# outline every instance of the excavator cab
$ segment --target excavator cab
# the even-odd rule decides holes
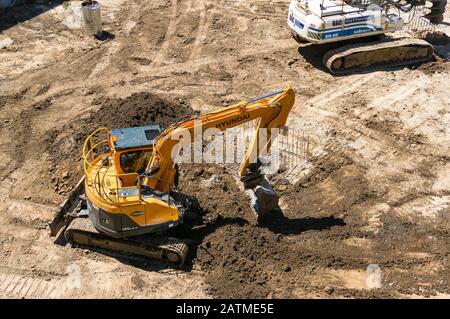
[[[157,137],[162,131],[158,125],[151,125],[147,126],[125,128],[113,129],[110,133],[115,152],[114,157],[114,161],[116,164],[116,171],[122,174],[138,173],[139,174],[143,173],[152,155],[153,146]]]
[[[165,191],[160,191],[146,187],[142,187],[142,175],[153,155],[153,150],[156,140],[162,129],[156,125],[145,126],[115,129],[111,130],[104,128],[97,130],[86,139],[83,153],[85,176],[85,188],[87,203],[87,212],[92,223],[97,230],[115,238],[124,238],[166,230],[179,224],[182,220],[184,212],[183,206],[172,197],[170,184]]]

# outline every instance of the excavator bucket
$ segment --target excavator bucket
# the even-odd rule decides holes
[[[274,210],[279,208],[278,202],[279,198],[273,189],[271,185],[267,179],[264,174],[260,174],[253,176],[247,176],[241,180],[244,182],[244,188],[250,200],[250,204],[253,211],[256,216],[258,224],[262,224],[269,213]]]
[[[53,219],[49,224],[51,237],[56,237],[56,242],[60,237],[60,236],[64,231],[65,227],[75,218],[86,203],[84,196],[84,187],[85,177],[83,176],[60,207],[56,213]]]

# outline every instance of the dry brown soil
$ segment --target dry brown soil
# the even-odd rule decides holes
[[[33,298],[140,297],[259,297],[321,298],[450,297],[450,118],[449,63],[441,57],[450,51],[446,35],[429,39],[441,51],[433,60],[419,66],[334,77],[320,67],[320,56],[324,48],[298,44],[291,39],[286,25],[288,1],[174,0],[103,0],[101,9],[106,37],[102,40],[85,37],[73,12],[79,1],[13,8],[0,19],[0,40],[9,37],[15,42],[0,51],[0,255],[0,296]],[[195,224],[175,230],[175,234],[192,240],[190,260],[184,268],[177,270],[153,263],[98,251],[55,245],[49,235],[47,223],[82,173],[80,148],[84,138],[99,126],[116,127],[156,123],[165,126],[182,117],[197,112],[204,113],[236,101],[259,95],[285,85],[291,85],[296,91],[296,100],[288,125],[309,135],[311,156],[294,183],[278,179],[275,188],[280,195],[281,211],[275,212],[263,227],[256,226],[245,195],[240,191],[235,178],[220,167],[208,165],[183,165],[180,190],[198,197],[202,214]],[[381,287],[370,286],[370,267],[380,269]],[[450,9],[440,30],[449,35]],[[72,284],[76,273],[80,278],[80,286]]]

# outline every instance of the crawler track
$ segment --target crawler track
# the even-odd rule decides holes
[[[124,240],[122,239],[115,239],[105,235],[97,231],[88,218],[76,218],[70,224],[65,231],[64,235],[67,241],[78,244],[105,249],[122,253],[137,255],[161,261],[168,262],[177,266],[182,266],[186,259],[188,251],[188,246],[182,241],[177,239],[159,236],[158,237],[148,236]]]
[[[367,71],[379,66],[390,67],[396,67],[409,65],[427,61],[432,57],[433,51],[433,47],[427,42],[423,40],[410,38],[402,38],[402,39],[375,41],[377,42],[362,43],[346,45],[336,49],[328,51],[323,58],[323,63],[332,74],[343,74],[358,71]]]

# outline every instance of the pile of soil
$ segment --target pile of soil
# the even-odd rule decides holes
[[[435,56],[429,61],[424,63],[417,67],[417,69],[423,72],[424,74],[429,75],[439,73],[443,73],[448,72],[449,67],[450,69],[450,64],[440,57],[439,56]]]
[[[348,172],[339,170],[352,162],[347,157],[337,157],[332,160],[328,158],[322,159],[322,165],[318,161],[316,169],[302,181],[282,191],[278,190],[282,200],[294,202],[288,209],[272,212],[270,218],[264,225],[258,226],[245,194],[238,186],[235,178],[225,172],[223,168],[212,165],[192,165],[183,167],[181,171],[180,190],[197,198],[203,214],[201,223],[189,230],[178,230],[177,236],[193,239],[192,263],[200,266],[206,273],[206,279],[212,295],[225,298],[242,298],[295,297],[294,290],[314,291],[318,287],[310,285],[306,279],[317,268],[335,267],[342,268],[363,268],[366,264],[357,251],[344,251],[339,241],[356,234],[348,232],[350,228],[338,214],[352,207],[355,203],[371,194],[360,177],[345,179]],[[336,173],[341,180],[346,193],[352,188],[354,195],[340,201],[336,207],[332,199],[327,203],[324,193],[314,186]],[[320,288],[327,288],[325,283]],[[322,241],[323,247],[317,244]]]
[[[281,269],[287,260],[285,252],[287,245],[282,241],[281,236],[264,228],[260,228],[255,225],[255,217],[249,205],[248,197],[238,186],[234,177],[227,173],[221,166],[204,164],[202,165],[182,165],[180,172],[180,190],[197,198],[202,215],[199,223],[191,229],[182,229],[176,230],[178,236],[193,239],[195,244],[191,248],[190,260],[207,272],[206,280],[210,287],[210,292],[214,295],[225,297],[266,297],[270,291],[266,286],[274,267]]]
[[[183,100],[169,101],[148,92],[139,92],[122,99],[108,98],[102,101],[97,99],[93,103],[99,105],[98,111],[93,112],[85,119],[77,119],[62,127],[48,132],[44,138],[44,145],[50,159],[48,173],[55,192],[64,195],[71,190],[83,174],[81,163],[81,152],[84,141],[89,134],[98,128],[105,127],[112,129],[117,128],[156,124],[164,128],[184,117],[195,114],[192,108]]]

